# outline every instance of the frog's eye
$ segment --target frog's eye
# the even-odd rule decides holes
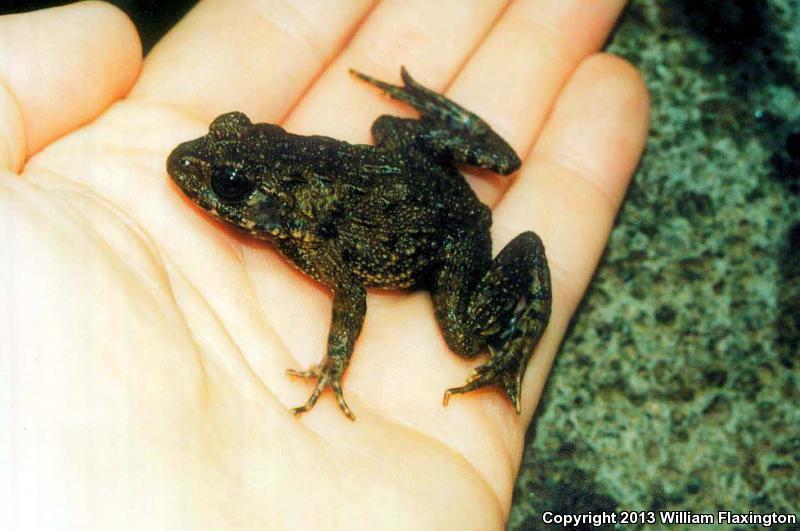
[[[246,198],[255,189],[255,184],[243,174],[241,170],[235,167],[226,165],[216,166],[212,169],[210,185],[213,191],[221,201],[231,203],[238,202]]]

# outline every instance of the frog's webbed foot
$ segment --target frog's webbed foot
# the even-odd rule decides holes
[[[521,381],[527,363],[522,363],[510,353],[496,350],[490,347],[491,357],[486,363],[475,368],[464,386],[447,389],[444,394],[443,405],[447,405],[451,395],[466,393],[488,385],[497,384],[506,392],[518,414],[521,410]]]
[[[315,379],[317,383],[315,388],[307,401],[304,405],[292,408],[292,412],[297,416],[309,411],[313,408],[322,392],[328,387],[332,388],[339,406],[343,413],[351,420],[355,420],[355,417],[344,399],[341,385],[342,371],[337,370],[333,363],[328,363],[326,359],[323,363],[312,365],[308,370],[303,370],[287,369],[286,375],[308,379]]]
[[[518,169],[521,163],[519,158],[509,144],[501,137],[481,118],[448,98],[417,83],[403,66],[401,70],[402,86],[392,85],[351,69],[351,73],[358,78],[382,89],[392,98],[406,102],[420,112],[422,119],[418,121],[418,138],[427,144],[429,150],[447,159],[489,169],[504,175],[510,174]]]

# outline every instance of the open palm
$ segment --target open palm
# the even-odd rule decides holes
[[[0,309],[0,455],[12,463],[0,473],[0,527],[100,529],[489,529],[503,527],[526,429],[562,335],[596,265],[647,133],[647,94],[637,73],[622,60],[597,53],[624,4],[621,0],[413,1],[229,2],[206,0],[179,24],[140,65],[139,43],[130,22],[107,4],[88,3],[1,19],[0,103],[0,223],[3,247],[0,278],[7,302]],[[518,416],[502,393],[492,388],[457,397],[442,407],[442,390],[461,384],[478,360],[460,360],[443,344],[427,293],[369,292],[366,322],[344,383],[345,395],[358,420],[347,421],[327,391],[314,410],[298,421],[287,408],[305,402],[311,386],[285,377],[285,369],[306,367],[322,357],[330,319],[331,293],[290,267],[275,251],[216,222],[187,201],[165,174],[165,157],[179,142],[202,135],[215,115],[241,109],[255,121],[278,122],[290,131],[368,143],[370,123],[381,113],[414,114],[347,76],[350,67],[394,81],[402,63],[425,85],[441,91],[488,121],[523,156],[523,168],[511,179],[475,172],[469,178],[483,200],[494,207],[495,250],[524,230],[534,229],[545,242],[553,278],[553,316],[525,376],[522,414]]]

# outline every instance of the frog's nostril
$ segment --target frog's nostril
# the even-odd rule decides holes
[[[177,168],[178,170],[181,165],[180,162],[182,158],[178,152],[178,149],[174,149],[168,157],[166,167],[167,171],[170,176],[175,177]]]
[[[192,167],[193,163],[191,157],[184,154],[182,149],[179,147],[173,150],[168,157],[167,162],[167,172],[171,177],[175,178],[179,175],[181,171],[186,171]]]

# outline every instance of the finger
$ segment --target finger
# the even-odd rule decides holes
[[[336,55],[371,7],[369,0],[319,0],[299,2],[271,1],[241,1],[205,0],[189,13],[148,55],[140,80],[132,92],[132,96],[164,102],[208,119],[231,110],[241,110],[257,121],[279,121],[323,67]]]
[[[591,277],[608,238],[615,216],[643,149],[649,123],[649,102],[647,90],[639,73],[625,61],[607,54],[598,54],[584,61],[567,84],[518,178],[495,209],[494,242],[499,247],[523,230],[534,229],[544,241],[553,283],[553,311],[547,331],[526,374],[524,409],[529,416],[544,384],[547,372],[563,333]]]
[[[623,0],[521,0],[512,3],[484,41],[471,57],[447,91],[448,96],[485,119],[524,157],[530,149],[561,88],[583,59],[601,48],[625,4]],[[485,203],[494,205],[511,180],[482,171],[477,178],[470,178],[470,183]]]
[[[422,0],[381,2],[364,22],[349,44],[318,80],[286,120],[287,129],[306,134],[324,134],[354,142],[370,142],[370,125],[381,113],[414,114],[407,106],[380,96],[375,88],[353,79],[347,71],[352,68],[384,80],[399,79],[400,66],[405,65],[414,77],[430,88],[440,90],[447,86],[471,52],[482,40],[504,8],[505,2],[501,0],[469,0],[454,2],[426,2]]]
[[[625,61],[610,55],[600,54],[586,60],[569,82],[519,178],[494,211],[500,241],[525,229],[533,227],[540,233],[547,246],[549,262],[553,262],[563,278],[558,279],[574,293],[569,304],[575,305],[588,282],[605,244],[618,208],[641,153],[647,133],[649,104],[646,88],[638,72]]]
[[[23,14],[0,17],[0,80],[7,90],[0,98],[0,118],[3,150],[2,161],[7,168],[18,170],[25,157],[37,151],[54,139],[93,119],[112,103],[126,94],[138,73],[141,57],[141,50],[138,36],[130,20],[120,11],[109,4],[98,2],[82,2],[75,4]]]

